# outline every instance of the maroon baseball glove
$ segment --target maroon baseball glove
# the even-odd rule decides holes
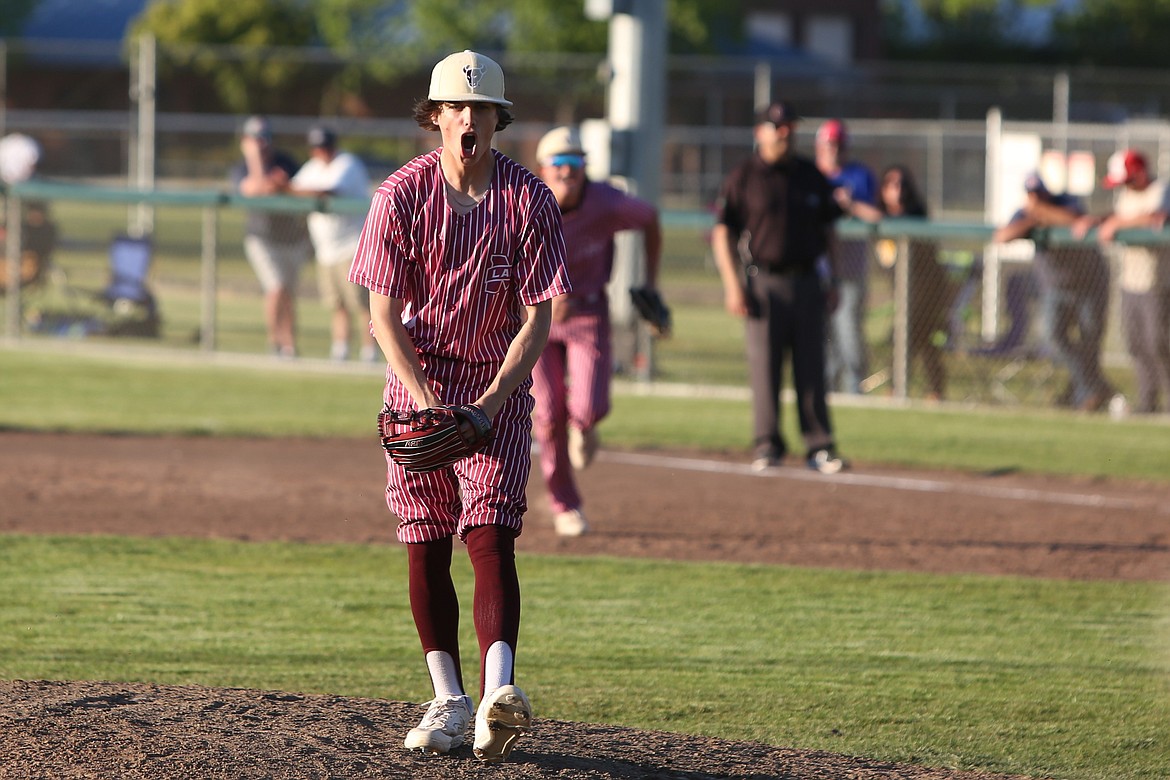
[[[378,416],[378,430],[382,445],[393,461],[409,472],[426,472],[442,469],[484,448],[492,437],[492,427],[490,419],[479,407],[469,404],[459,405],[444,405],[422,409],[414,412],[398,412],[385,406]]]

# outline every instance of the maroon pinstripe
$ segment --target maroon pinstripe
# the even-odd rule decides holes
[[[550,190],[529,171],[493,149],[496,170],[485,197],[470,213],[459,215],[447,203],[439,149],[412,160],[384,181],[374,195],[348,278],[374,292],[405,301],[406,326],[432,387],[445,403],[470,403],[477,399],[497,373],[523,322],[523,308],[570,291],[559,211]],[[387,505],[400,519],[397,538],[406,543],[431,541],[481,525],[498,524],[520,531],[526,506],[525,492],[530,463],[532,397],[528,379],[508,398],[493,422],[495,436],[487,449],[445,471],[410,475],[388,459]],[[413,399],[389,369],[384,397],[392,409],[413,409]]]

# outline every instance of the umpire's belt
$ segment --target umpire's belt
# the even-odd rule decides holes
[[[748,277],[754,277],[762,275],[785,277],[793,278],[804,275],[808,273],[796,267],[790,266],[780,266],[750,264],[746,266],[745,271]]]

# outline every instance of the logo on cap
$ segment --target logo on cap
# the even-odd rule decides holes
[[[467,65],[462,68],[468,83],[469,89],[474,90],[478,89],[483,76],[484,70],[483,66],[477,66]]]

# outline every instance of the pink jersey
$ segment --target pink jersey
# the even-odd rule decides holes
[[[582,201],[578,207],[562,215],[565,243],[571,250],[568,257],[568,270],[573,289],[572,297],[579,300],[577,311],[602,310],[605,289],[610,277],[614,260],[614,233],[624,230],[646,230],[655,224],[657,217],[655,208],[648,202],[631,196],[607,183],[589,181],[584,188]]]
[[[528,170],[493,149],[496,170],[485,197],[469,214],[458,214],[448,205],[440,162],[441,148],[413,159],[385,180],[374,194],[348,279],[374,292],[405,301],[405,323],[418,352],[469,363],[501,364],[524,319],[522,308],[570,291],[559,210],[551,191]]]

